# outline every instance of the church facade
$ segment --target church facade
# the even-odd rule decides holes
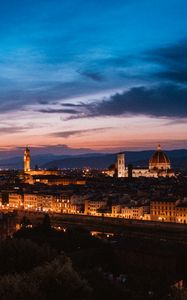
[[[126,166],[125,161],[125,154],[123,153],[118,154],[116,164],[112,166],[106,172],[107,175],[120,178],[121,177],[130,177],[128,178],[135,177],[135,178],[142,177],[152,177],[156,178],[161,177],[171,177],[175,176],[175,174],[171,167],[171,163],[167,155],[162,150],[160,145],[158,145],[157,149],[150,159],[148,167],[143,168],[135,167],[131,166],[133,165]]]

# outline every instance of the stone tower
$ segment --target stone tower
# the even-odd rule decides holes
[[[117,177],[125,177],[125,157],[124,153],[119,153],[117,157]]]
[[[31,162],[30,154],[30,150],[28,146],[27,146],[24,152],[24,172],[26,172],[30,171],[30,160]]]

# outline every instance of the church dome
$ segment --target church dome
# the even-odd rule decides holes
[[[171,169],[171,166],[170,161],[166,154],[162,151],[160,146],[159,144],[157,149],[151,158],[149,162],[149,169],[166,170]]]

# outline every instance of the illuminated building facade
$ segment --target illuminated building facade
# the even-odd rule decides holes
[[[171,164],[169,159],[165,153],[161,150],[161,146],[159,144],[155,153],[154,153],[149,162],[149,170],[156,170],[165,171],[165,172],[171,169]]]
[[[176,222],[176,205],[177,203],[175,199],[169,199],[165,200],[159,200],[151,201],[150,207],[151,219],[151,220],[155,221],[170,222]]]
[[[143,208],[142,206],[138,207],[123,207],[121,211],[121,214],[123,218],[130,219],[143,219],[143,213],[144,215]]]
[[[117,205],[112,205],[112,217],[119,217],[121,213],[121,205],[119,205],[115,204]]]
[[[187,201],[184,201],[182,202],[178,200],[170,199],[171,200],[163,200],[151,201],[150,207],[151,215],[151,220],[155,221],[168,222],[173,222],[187,224]]]
[[[109,176],[114,177],[114,176],[119,177],[136,177],[134,178],[142,177],[146,177],[150,178],[152,177],[156,178],[161,177],[171,177],[175,176],[174,172],[171,168],[171,164],[169,159],[165,153],[161,150],[161,146],[159,144],[157,148],[157,149],[149,161],[149,166],[147,167],[142,168],[130,166],[127,168],[125,165],[125,158],[124,154],[118,154],[116,164],[111,166],[105,173]]]
[[[99,215],[98,210],[102,208],[105,208],[107,204],[107,201],[101,200],[91,201],[93,200],[85,200],[85,214],[92,215]]]
[[[42,169],[35,170],[31,170],[31,161],[30,148],[28,147],[27,146],[24,152],[24,173],[26,173],[28,175],[32,176],[49,175],[58,175],[59,173],[59,171],[57,170],[40,170]],[[28,177],[29,179],[29,176]]]
[[[31,170],[30,165],[31,160],[30,155],[30,150],[27,146],[24,152],[24,172],[29,172]]]
[[[176,222],[178,223],[182,223],[187,224],[187,202],[183,202],[185,203],[181,203],[176,206]]]
[[[149,211],[150,211],[150,207],[146,205],[132,206],[124,206],[123,204],[119,205],[115,204],[117,205],[112,205],[112,212],[111,217],[118,217],[128,219],[133,219],[146,220],[150,220],[150,216]]]
[[[64,176],[58,174],[58,171],[54,171],[54,174],[52,170],[46,171],[44,169],[43,174],[40,172],[41,173],[37,175],[33,175],[32,170],[25,178],[25,183],[31,184],[31,185],[36,183],[45,184],[49,186],[58,185],[69,185],[73,184],[78,185],[84,185],[86,184],[86,180],[72,179],[67,179],[63,177]]]
[[[11,209],[15,209],[22,208],[23,206],[23,195],[15,193],[10,193],[7,195],[8,207]]]
[[[125,155],[124,153],[120,153],[119,155],[118,153],[116,167],[117,172],[117,176],[118,178],[123,177],[125,177]]]
[[[30,165],[31,163],[30,150],[27,146],[24,152],[24,182],[32,185],[36,183],[39,183],[49,185],[69,185],[73,184],[78,185],[85,185],[87,181],[80,179],[70,179],[64,178],[59,170],[45,170],[41,169],[35,170],[31,170]]]

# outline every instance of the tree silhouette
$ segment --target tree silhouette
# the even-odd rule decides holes
[[[51,229],[51,223],[49,214],[46,213],[44,216],[42,224],[42,228],[47,231]]]
[[[32,225],[31,221],[25,216],[24,215],[20,223],[21,227],[25,228],[29,226],[30,225]]]
[[[65,300],[85,300],[90,299],[91,290],[88,285],[86,281],[81,279],[78,274],[73,268],[70,259],[63,255],[56,259],[51,262],[44,265],[36,268],[28,274],[16,275],[12,276],[12,275],[5,276],[0,279],[0,300],[15,300],[17,299],[22,300],[28,299],[26,300],[49,300],[53,299],[58,300],[64,299]]]

